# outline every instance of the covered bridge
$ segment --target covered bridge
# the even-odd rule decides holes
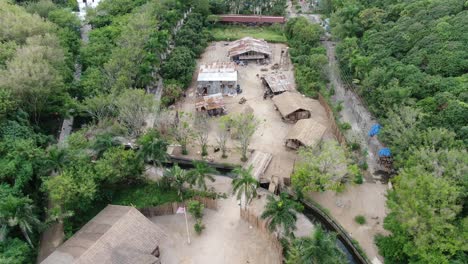
[[[143,264],[160,264],[159,255],[159,247],[160,241],[166,237],[163,231],[155,224],[148,219],[135,208],[127,206],[109,205],[83,227],[74,235],[59,247],[40,264],[93,264],[97,263],[102,264],[132,264],[136,263]]]
[[[245,37],[241,39],[236,41],[235,41],[230,44],[228,53],[228,57],[235,61],[240,60],[260,60],[269,59],[272,55],[272,51],[270,47],[266,41],[252,38],[253,37]]]
[[[294,149],[298,149],[300,147],[314,147],[318,143],[319,143],[325,133],[327,128],[316,121],[312,119],[303,119],[298,121],[290,130],[287,135],[285,139],[285,145],[290,148]]]
[[[229,14],[225,15],[219,15],[218,17],[220,22],[228,23],[249,24],[262,24],[285,23],[286,21],[285,17],[281,16],[270,16],[248,15],[236,15]]]

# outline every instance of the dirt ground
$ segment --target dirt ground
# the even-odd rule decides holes
[[[284,139],[293,124],[286,123],[282,120],[280,115],[275,109],[273,102],[269,99],[263,99],[264,88],[260,79],[257,75],[261,76],[263,74],[272,72],[271,67],[274,63],[279,63],[280,59],[281,50],[287,47],[285,44],[274,44],[270,43],[273,53],[270,65],[259,65],[254,62],[242,67],[238,66],[238,83],[243,90],[243,93],[234,97],[224,96],[224,100],[228,113],[244,113],[249,106],[260,123],[260,124],[251,141],[250,149],[253,149],[273,154],[273,158],[268,169],[265,173],[264,178],[269,179],[273,176],[281,177],[289,177],[293,170],[293,166],[297,155],[296,152],[288,149],[284,145]],[[213,42],[202,55],[201,59],[197,60],[197,69],[200,64],[205,64],[220,61],[230,61],[227,56],[228,48],[225,44],[229,42]],[[195,112],[195,92],[196,82],[195,79],[191,86],[187,92],[187,97],[176,104],[176,109],[186,112]],[[210,119],[211,123],[209,138],[209,144],[213,146],[216,145],[217,118]],[[290,62],[281,69],[288,77],[294,80],[294,73]],[[316,111],[313,116],[321,119],[326,120],[326,111],[322,108]],[[238,146],[236,141],[229,140],[227,146],[234,151]],[[247,102],[241,106],[238,102],[242,97],[246,98]],[[327,132],[328,134],[324,137],[330,137],[331,132]],[[268,69],[268,71],[263,71],[260,69]]]
[[[247,66],[238,68],[238,82],[243,90],[242,94],[232,97],[225,96],[224,100],[228,113],[244,113],[248,107],[252,108],[254,114],[261,122],[251,141],[250,148],[273,154],[273,158],[271,163],[263,177],[270,180],[272,176],[278,176],[279,178],[290,177],[297,156],[296,152],[288,149],[284,145],[284,139],[293,124],[283,122],[280,115],[275,109],[273,102],[269,99],[263,100],[263,86],[258,76],[266,72],[260,69],[267,68],[271,72],[270,66],[264,66],[251,63]],[[385,201],[386,185],[366,183],[358,186],[348,186],[346,191],[340,194],[336,194],[329,192],[312,194],[313,198],[324,207],[330,210],[331,215],[358,241],[371,260],[375,257],[382,259],[379,255],[373,240],[375,234],[384,232],[382,224],[385,213]],[[198,61],[197,65],[219,61],[228,61],[226,42],[213,42]],[[187,97],[177,103],[176,110],[194,113],[196,74],[193,83],[187,92]],[[209,145],[213,146],[217,145],[216,141],[217,127],[217,118],[210,118],[210,124]],[[285,44],[270,44],[273,51],[272,64],[279,62],[281,49],[285,48]],[[368,224],[361,226],[354,222],[355,215],[365,215]],[[313,113],[312,118],[326,119],[325,109],[319,109]],[[235,152],[238,146],[236,141],[229,140],[227,146]],[[291,63],[284,71],[290,78],[294,78]],[[325,141],[334,137],[329,129],[324,136]],[[241,97],[245,97],[248,101],[243,106],[237,103]],[[239,218],[239,212],[230,216]]]
[[[167,264],[195,264],[204,263],[209,264],[213,263],[236,264],[244,263],[257,264],[280,264],[281,257],[279,253],[275,251],[271,242],[266,236],[255,228],[251,227],[248,223],[240,218],[239,207],[235,198],[231,196],[218,202],[219,209],[216,211],[208,209],[204,210],[203,222],[206,228],[201,235],[196,235],[193,229],[194,219],[189,215],[189,228],[191,243],[188,245],[185,221],[184,215],[180,214],[154,217],[150,219],[166,231],[167,237],[160,245],[161,255],[161,262]],[[230,193],[231,179],[224,177],[216,177],[216,182],[208,184],[219,191]]]
[[[349,233],[353,238],[357,240],[368,256],[371,261],[376,257],[383,262],[383,258],[378,253],[378,249],[374,242],[374,236],[378,234],[387,234],[383,227],[383,220],[386,215],[386,208],[385,206],[387,186],[381,184],[365,183],[361,185],[349,185],[343,193],[337,193],[328,191],[323,193],[312,193],[311,195],[316,202],[328,209],[330,213]],[[366,219],[366,224],[362,225],[357,224],[354,219],[357,215],[363,215]]]

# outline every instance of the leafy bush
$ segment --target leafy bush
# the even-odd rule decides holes
[[[351,142],[349,145],[351,150],[353,151],[361,149],[360,148],[360,144],[356,142]]]
[[[339,126],[341,130],[345,131],[351,129],[351,124],[350,124],[346,122],[342,122],[344,123],[340,123]]]
[[[366,219],[363,215],[359,215],[355,217],[355,222],[361,225],[364,225],[366,223]]]
[[[196,223],[194,225],[194,229],[197,234],[200,235],[203,230],[205,229],[205,225],[203,224],[201,219],[197,219]]]
[[[201,202],[197,201],[189,201],[188,204],[188,210],[191,215],[197,219],[201,219],[203,216],[203,212],[204,206]]]

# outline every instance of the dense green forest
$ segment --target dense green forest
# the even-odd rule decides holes
[[[394,153],[398,175],[393,179],[394,189],[388,193],[388,206],[390,213],[385,220],[385,228],[392,234],[376,238],[386,263],[466,263],[468,234],[467,200],[468,188],[468,156],[466,151],[468,136],[468,3],[462,0],[360,1],[332,1],[323,2],[324,10],[331,12],[332,34],[338,39],[337,52],[342,72],[353,76],[356,91],[364,98],[370,111],[379,119],[384,127],[380,138]]]
[[[279,15],[283,16],[286,14],[286,10],[287,0],[268,0],[270,1],[262,0],[209,0],[210,9],[213,14],[247,14],[270,15]]]
[[[40,233],[57,220],[64,223],[66,236],[70,236],[108,203],[125,204],[159,204],[180,199],[171,186],[156,186],[143,180],[144,163],[149,161],[164,160],[168,137],[152,130],[142,135],[146,119],[158,109],[152,95],[146,95],[144,89],[155,81],[152,72],[161,72],[167,88],[162,100],[168,103],[178,97],[191,79],[195,65],[195,59],[206,46],[210,36],[200,37],[209,8],[208,1],[181,1],[177,0],[155,1],[108,0],[102,2],[96,10],[90,10],[86,21],[92,26],[87,44],[80,40],[81,21],[72,11],[77,9],[76,1],[14,1],[0,0],[0,112],[0,168],[0,263],[33,263],[36,255]],[[58,145],[56,140],[62,120],[69,115],[74,115],[82,127],[74,132],[64,145]],[[174,28],[192,6],[192,9],[179,33],[185,37],[174,37]],[[129,138],[135,138],[140,148],[126,150],[121,146]],[[176,46],[164,62],[161,58],[172,43]],[[75,78],[76,64],[82,64],[81,78]],[[47,210],[47,198],[56,206]],[[188,191],[183,195],[190,197],[193,193]]]

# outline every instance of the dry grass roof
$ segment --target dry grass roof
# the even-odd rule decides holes
[[[265,81],[268,85],[274,94],[275,93],[287,91],[293,90],[294,86],[290,78],[289,78],[283,73],[269,73],[271,74],[267,74],[263,77]]]
[[[274,96],[272,99],[276,107],[283,117],[285,117],[299,110],[304,110],[314,112],[315,109],[321,108],[320,103],[316,100],[309,98],[307,98],[301,94],[296,92],[284,92],[284,93]]]
[[[230,57],[236,56],[252,51],[264,54],[271,56],[272,52],[271,49],[266,41],[252,38],[253,37],[245,37],[239,40],[238,40],[231,43],[229,48],[228,55]]]
[[[70,263],[79,264],[92,264],[90,263],[108,264],[112,263],[127,264],[139,263],[144,264],[152,264],[156,262],[157,258],[151,254],[160,243],[165,236],[164,232],[156,225],[140,213],[137,209],[127,206],[109,205],[90,221],[73,236],[59,247],[41,263],[44,264],[66,264]]]
[[[302,119],[297,121],[295,125],[291,128],[286,137],[286,140],[297,140],[303,145],[308,147],[312,147],[316,145],[322,138],[327,128],[316,121],[312,119]]]

